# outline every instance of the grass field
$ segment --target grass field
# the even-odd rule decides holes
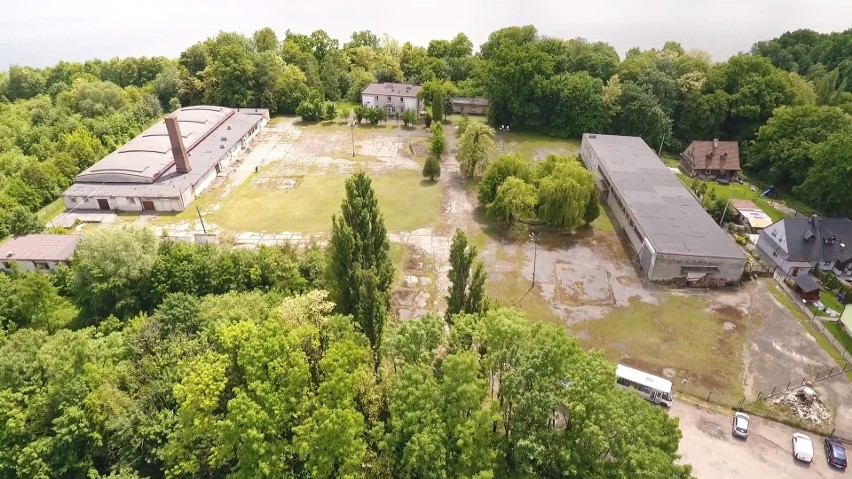
[[[498,133],[495,142],[499,154],[501,147],[501,138],[504,153],[514,152],[518,153],[527,158],[532,158],[538,153],[544,152],[555,153],[560,150],[565,150],[560,153],[573,153],[579,150],[581,142],[577,139],[571,139],[571,140],[556,138],[537,133],[527,132],[511,132],[505,133]]]
[[[37,213],[38,220],[42,223],[46,224],[54,218],[65,210],[65,206],[62,198],[59,198],[40,209]]]
[[[767,214],[774,222],[787,217],[784,213],[773,207],[765,197],[760,197],[760,191],[751,191],[749,185],[745,184],[732,183],[728,185],[722,185],[712,181],[704,181],[708,186],[708,191],[713,189],[718,197],[733,199],[744,199],[751,200]],[[683,174],[677,175],[688,188],[691,186],[693,179]]]
[[[846,350],[848,352],[852,353],[852,339],[841,323],[838,321],[825,322],[825,327]]]
[[[295,188],[285,189],[261,187],[247,183],[240,186],[220,204],[220,208],[209,215],[212,221],[225,228],[241,231],[270,232],[292,231],[306,233],[330,232],[332,215],[338,213],[344,194],[344,182],[348,175],[319,175],[302,177]],[[441,190],[439,183],[423,182],[419,171],[395,170],[392,174],[372,176],[372,183],[389,231],[408,231],[432,224],[440,214]]]
[[[746,339],[746,322],[738,310],[731,308],[708,310],[705,301],[699,298],[672,294],[663,297],[658,305],[649,304],[633,299],[628,307],[616,309],[606,318],[587,321],[571,326],[572,333],[577,334],[584,346],[599,349],[612,361],[624,363],[660,375],[665,367],[674,369],[678,378],[687,378],[689,383],[732,401],[739,400],[743,394],[742,378],[743,368],[742,349]],[[725,322],[735,325],[734,329],[724,329]]]

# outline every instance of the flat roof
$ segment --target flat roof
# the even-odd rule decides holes
[[[361,93],[371,95],[379,95],[403,97],[416,97],[422,88],[420,85],[397,83],[370,83],[362,89]]]
[[[672,383],[668,380],[631,367],[620,364],[618,364],[616,370],[616,376],[626,379],[635,383],[646,385],[658,390],[671,393],[672,389]]]
[[[734,242],[714,221],[685,186],[663,163],[643,140],[638,137],[592,134],[585,133],[582,137],[595,152],[602,168],[610,178],[613,187],[631,211],[640,228],[658,253],[680,255],[745,259],[744,255]]]
[[[164,120],[159,122],[78,175],[74,184],[65,191],[64,196],[86,196],[90,195],[165,198],[178,197],[192,185],[198,183],[231,148],[268,114],[268,110],[251,108],[236,109],[204,105],[182,108],[173,113],[178,119],[179,127],[189,156],[190,172],[183,174],[177,173]]]
[[[68,235],[40,234],[16,236],[0,245],[0,261],[65,261],[69,260],[82,236],[74,234]]]

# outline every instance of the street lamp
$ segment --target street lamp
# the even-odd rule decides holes
[[[537,254],[537,243],[539,238],[539,234],[532,231],[529,235],[530,240],[534,243],[534,262],[533,267],[532,284],[533,288],[535,286],[536,276]]]
[[[510,129],[509,125],[502,125],[498,128],[501,133],[501,144],[500,151],[502,155],[504,152],[504,135],[510,131]]]
[[[354,159],[355,155],[354,134],[354,127],[358,124],[353,120],[351,120],[347,123],[350,128],[352,145],[352,156]]]

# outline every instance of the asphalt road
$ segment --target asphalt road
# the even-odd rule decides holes
[[[693,475],[699,479],[744,478],[748,479],[767,478],[781,479],[818,478],[838,478],[847,477],[847,473],[835,469],[827,464],[823,446],[823,437],[810,433],[806,433],[814,443],[814,460],[810,465],[793,460],[791,439],[794,429],[785,425],[752,416],[748,440],[744,440],[731,436],[732,415],[708,411],[688,403],[676,400],[670,411],[671,415],[680,418],[680,425],[683,435],[679,449],[683,462],[693,465]]]

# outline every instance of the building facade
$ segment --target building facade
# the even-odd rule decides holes
[[[489,100],[482,98],[451,98],[450,100],[454,113],[463,114],[486,115],[489,107]]]
[[[75,183],[62,194],[67,209],[134,211],[183,211],[209,186],[216,176],[224,172],[270,119],[268,109],[236,109],[214,106],[194,106],[179,109],[75,177]]]
[[[583,134],[580,154],[588,169],[594,173],[604,202],[608,205],[618,226],[625,234],[642,271],[651,281],[706,282],[716,284],[735,283],[740,281],[746,265],[746,258],[730,237],[724,233],[687,189],[661,161],[641,138],[609,135]]]
[[[418,85],[394,83],[371,83],[362,89],[361,94],[361,102],[364,107],[377,107],[385,109],[390,117],[397,113],[401,115],[406,110],[413,110],[419,114],[423,109],[423,102],[417,98],[422,87]]]
[[[23,271],[52,271],[63,264],[67,264],[72,260],[75,249],[82,237],[81,235],[64,235],[34,234],[15,237],[0,245],[0,271],[11,272],[15,267]]]

